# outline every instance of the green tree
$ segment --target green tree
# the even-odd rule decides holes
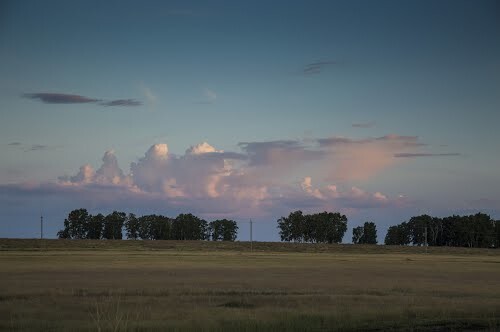
[[[150,238],[154,240],[166,240],[170,239],[171,227],[171,222],[170,218],[160,215],[153,215],[149,217],[151,221],[150,232],[151,230]]]
[[[238,227],[236,222],[232,220],[223,219],[221,220],[216,220],[209,223],[208,228],[208,233],[209,235],[207,239],[210,239],[214,241],[235,241],[237,234]]]
[[[377,244],[377,233],[376,226],[374,222],[365,222],[363,227],[364,229],[363,239],[363,243],[368,244]]]
[[[131,213],[129,213],[125,222],[125,225],[126,235],[128,239],[133,239],[135,240],[139,238],[139,221],[135,214]]]
[[[87,238],[89,223],[91,217],[86,209],[77,209],[70,212],[68,216],[64,221],[64,229],[58,232],[58,237],[60,238],[79,239],[83,239]]]
[[[100,213],[94,216],[89,216],[88,229],[88,230],[86,238],[91,239],[101,239],[103,231],[104,223],[104,219],[105,217],[101,214]]]
[[[189,213],[187,214],[181,214],[176,217],[172,222],[172,238],[176,240],[205,240],[208,236],[207,232],[208,228],[208,225],[206,221]]]
[[[113,211],[112,213],[107,215],[104,219],[104,223],[103,238],[108,239],[123,239],[123,227],[125,223],[126,219],[126,214],[123,212]]]
[[[138,235],[141,239],[145,240],[152,239],[152,228],[153,216],[149,215],[145,215],[138,218]]]
[[[285,241],[288,242],[292,241],[291,225],[290,220],[288,217],[281,217],[281,218],[277,220],[278,225],[277,228],[279,229],[279,233],[281,240],[281,241]]]
[[[406,245],[410,244],[411,240],[411,236],[409,228],[407,222],[402,222],[404,223],[394,226],[390,226],[387,232],[384,243],[387,245]]]
[[[354,228],[353,227],[353,232],[352,243],[355,244],[361,244],[363,243],[362,241],[364,232],[364,228],[363,226],[359,226]]]

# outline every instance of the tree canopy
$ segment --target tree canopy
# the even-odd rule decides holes
[[[282,217],[277,220],[281,241],[305,242],[318,243],[340,243],[347,229],[347,217],[339,213],[325,212],[307,215],[304,214],[299,210],[294,212],[290,213],[288,217]]]
[[[418,246],[426,245],[433,246],[483,247],[481,248],[496,247],[500,246],[500,221],[493,220],[489,215],[482,213],[478,213],[474,215],[462,216],[455,215],[443,218],[432,217],[428,215],[423,215],[412,217],[408,222],[404,222],[398,225],[389,227],[385,240],[385,244],[390,245],[406,245],[410,244]]]
[[[376,226],[374,222],[365,222],[363,226],[361,226],[353,228],[353,235],[352,242],[355,244],[377,244],[377,233]]]

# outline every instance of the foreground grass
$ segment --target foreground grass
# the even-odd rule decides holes
[[[36,245],[40,241],[28,240],[14,243],[10,240],[0,240],[0,300],[0,329],[19,331],[45,330],[58,331],[198,331],[297,331],[402,330],[423,331],[500,329],[500,252],[493,250],[467,250],[443,249],[426,254],[419,248],[399,248],[367,246],[288,246],[280,244],[255,244],[256,252],[247,251],[244,243],[222,244],[158,241],[154,243],[135,241],[44,241],[41,251]]]

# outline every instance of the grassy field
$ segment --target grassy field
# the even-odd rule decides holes
[[[249,251],[249,243],[224,243],[161,241],[109,241],[0,240],[0,329],[16,331],[262,331],[377,331],[398,330],[421,331],[470,330],[500,330],[500,250],[449,248],[421,248],[374,246],[285,244],[277,243],[254,243],[254,252]]]

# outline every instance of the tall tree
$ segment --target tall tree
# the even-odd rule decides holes
[[[151,228],[150,226],[151,234],[151,239],[156,240],[166,240],[170,239],[171,227],[171,222],[170,218],[160,215],[152,215],[151,218]]]
[[[123,227],[126,220],[126,214],[123,212],[114,211],[107,215],[104,219],[104,225],[103,238],[108,239],[123,239]]]
[[[86,209],[77,209],[70,212],[68,216],[64,222],[64,229],[58,232],[58,237],[61,238],[79,239],[83,239],[87,238],[89,223],[91,217]]]
[[[377,244],[377,233],[376,226],[374,222],[365,222],[363,227],[364,229],[363,239],[363,243],[368,244]]]
[[[101,239],[103,231],[104,223],[104,219],[105,217],[101,214],[100,213],[94,216],[89,216],[88,228],[88,232],[86,238],[91,239]]]
[[[353,228],[353,232],[352,243],[355,244],[362,244],[363,236],[364,232],[364,228],[363,226],[360,226]]]
[[[181,214],[176,217],[172,222],[172,238],[176,240],[205,240],[207,237],[207,233],[208,225],[206,221],[189,213],[187,214]]]
[[[411,240],[411,236],[409,228],[407,222],[402,222],[404,223],[394,226],[390,226],[388,230],[384,241],[386,245],[406,245],[410,244]]]
[[[377,242],[377,232],[375,223],[371,222],[365,222],[363,226],[360,226],[353,229],[353,238],[352,240],[354,244],[376,244]]]
[[[135,240],[139,238],[139,221],[135,214],[131,213],[129,213],[125,222],[126,235],[128,239],[133,239]]]

